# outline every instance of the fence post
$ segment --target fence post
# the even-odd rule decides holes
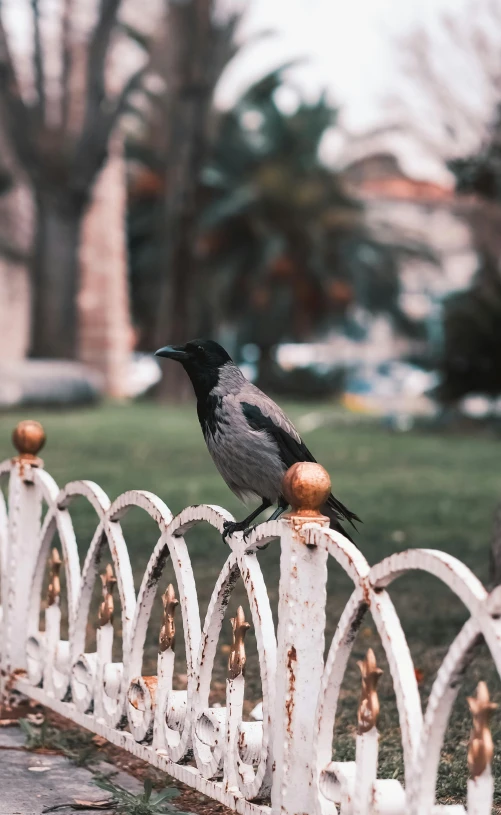
[[[8,501],[9,518],[5,571],[2,575],[2,602],[4,610],[4,638],[2,660],[2,693],[8,693],[9,681],[13,671],[27,669],[26,647],[28,614],[33,572],[35,566],[41,518],[42,497],[39,487],[34,483],[33,468],[43,466],[43,461],[36,456],[45,443],[45,434],[42,426],[36,421],[22,421],[14,430],[12,440],[19,454],[14,460],[10,478]]]
[[[329,519],[321,515],[320,510],[331,490],[329,475],[320,465],[301,461],[290,468],[284,477],[283,492],[293,509],[283,520],[279,599],[276,701],[274,723],[274,757],[272,791],[272,815],[303,815],[314,811],[313,800],[312,768],[314,721],[324,663],[325,620],[327,566],[327,551],[324,547],[305,545],[302,527],[309,522],[328,527]]]

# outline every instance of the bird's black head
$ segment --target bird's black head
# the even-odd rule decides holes
[[[197,398],[201,398],[209,393],[217,384],[219,380],[219,369],[226,364],[233,361],[224,348],[213,340],[196,339],[188,342],[184,345],[167,346],[156,351],[156,355],[177,361],[183,365],[193,384]]]

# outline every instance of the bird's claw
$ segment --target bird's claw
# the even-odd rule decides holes
[[[254,530],[255,528],[255,526],[248,526],[243,532],[243,537],[244,541],[247,541],[248,538]]]
[[[229,536],[231,537],[238,528],[238,523],[234,522],[227,521],[223,523],[223,527],[222,538],[224,543],[227,543],[227,537]]]
[[[231,537],[234,533],[239,531],[243,532],[243,539],[246,540],[247,538],[254,529],[253,526],[246,527],[243,523],[226,521],[223,525],[223,530],[222,537],[224,542],[227,543],[227,536]]]

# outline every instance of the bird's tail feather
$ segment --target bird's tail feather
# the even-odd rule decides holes
[[[331,493],[326,504],[330,511],[326,513],[329,517],[334,516],[345,519],[356,529],[354,522],[355,521],[362,523],[361,519],[344,505]]]
[[[328,517],[330,521],[330,528],[338,532],[348,539],[356,546],[355,542],[350,535],[344,528],[341,524],[336,510],[334,510],[330,502],[323,505],[321,509],[322,514]]]

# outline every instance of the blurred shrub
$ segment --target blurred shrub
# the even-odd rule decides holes
[[[443,322],[444,335],[442,358],[439,365],[442,381],[437,393],[443,402],[453,402],[470,393],[481,393],[492,396],[501,395],[501,274],[499,260],[501,253],[501,104],[498,104],[486,139],[475,154],[449,162],[449,166],[456,177],[457,192],[475,196],[469,215],[473,238],[480,260],[480,268],[470,289],[453,295],[445,302]]]
[[[446,302],[444,308],[444,332],[443,351],[439,366],[442,379],[437,395],[443,402],[452,402],[469,393],[481,393],[493,396],[501,394],[501,278],[497,266],[486,265],[478,274],[471,289],[451,296]]]

